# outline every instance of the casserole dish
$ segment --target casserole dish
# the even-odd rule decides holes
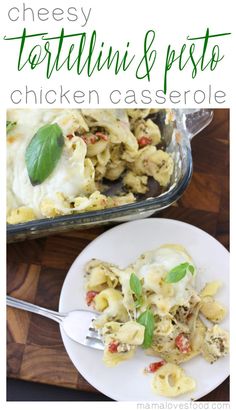
[[[163,109],[153,115],[152,120],[158,123],[167,152],[171,153],[174,161],[174,169],[168,189],[161,193],[156,189],[156,185],[150,185],[148,193],[138,196],[136,202],[115,207],[101,210],[79,213],[71,215],[65,215],[52,218],[39,219],[13,225],[8,225],[7,230],[7,236],[8,242],[20,241],[21,240],[40,237],[72,230],[84,229],[94,226],[115,222],[127,221],[133,219],[143,218],[152,215],[155,211],[160,211],[169,206],[179,199],[187,187],[191,179],[192,171],[191,138],[202,130],[211,122],[213,115],[213,111],[205,109],[198,110],[194,109],[177,109],[173,111],[173,117],[170,121],[166,122],[166,113]],[[113,181],[109,188],[109,195],[114,195],[121,190],[120,181]]]

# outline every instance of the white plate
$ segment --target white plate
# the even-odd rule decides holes
[[[59,310],[63,312],[79,308],[86,308],[84,285],[84,264],[92,258],[98,258],[124,267],[134,261],[139,255],[145,251],[153,249],[167,243],[175,243],[182,244],[188,250],[200,272],[198,276],[198,287],[202,286],[205,282],[220,279],[224,284],[217,297],[224,305],[228,306],[229,296],[229,278],[228,273],[229,253],[222,245],[207,233],[191,225],[176,220],[150,218],[126,223],[115,227],[102,234],[88,245],[75,260],[68,273],[61,292]],[[166,400],[166,398],[156,395],[152,392],[150,382],[153,375],[143,376],[143,370],[150,362],[158,360],[146,355],[139,348],[134,358],[120,364],[114,368],[107,368],[102,361],[102,352],[79,345],[69,339],[61,329],[62,338],[68,354],[74,365],[85,379],[99,391],[117,401],[133,401]],[[180,396],[176,399],[182,400],[199,399],[213,390],[226,379],[229,373],[229,357],[222,358],[212,365],[199,356],[182,365],[188,375],[196,380],[197,386],[194,392]],[[228,330],[228,318],[221,325]]]

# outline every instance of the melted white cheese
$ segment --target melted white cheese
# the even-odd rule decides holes
[[[71,141],[66,136],[81,127],[85,130],[88,128],[78,110],[53,109],[53,110],[44,109],[36,110],[22,109],[20,110],[10,110],[8,114],[8,120],[18,122],[8,136],[8,159],[7,163],[8,169],[8,208],[11,209],[21,206],[27,206],[33,209],[38,217],[42,216],[40,208],[41,201],[46,198],[52,199],[59,206],[57,195],[58,191],[67,197],[72,198],[84,194],[87,186],[91,181],[93,175],[86,175],[84,163],[87,150],[87,146],[81,138]],[[40,127],[49,123],[57,123],[62,129],[65,141],[61,158],[50,176],[42,183],[36,186],[32,186],[28,174],[25,162],[25,153],[27,146],[34,135]]]
[[[137,261],[134,266],[135,273],[144,280],[144,285],[147,290],[155,292],[154,297],[151,297],[152,301],[158,305],[163,314],[168,312],[170,308],[176,305],[181,305],[187,303],[192,295],[195,276],[193,276],[190,272],[186,274],[186,276],[178,282],[169,284],[165,283],[164,280],[168,272],[180,264],[187,262],[194,266],[194,264],[191,258],[183,247],[178,245],[166,245],[155,250],[144,253]]]

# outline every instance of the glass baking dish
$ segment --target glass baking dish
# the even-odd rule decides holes
[[[192,171],[191,138],[207,126],[211,121],[213,117],[213,111],[208,109],[177,109],[172,111],[173,113],[171,121],[166,121],[166,114],[165,110],[159,111],[151,120],[156,121],[160,127],[163,139],[166,146],[166,151],[172,153],[174,160],[174,170],[169,187],[165,192],[160,193],[151,187],[149,193],[137,198],[137,202],[107,209],[87,212],[50,218],[35,220],[23,223],[7,226],[7,238],[8,242],[13,242],[40,237],[46,236],[50,234],[60,233],[72,230],[83,229],[113,222],[120,222],[148,217],[155,212],[160,211],[169,206],[179,199],[186,189],[191,179]],[[111,187],[109,194],[115,193],[120,187],[119,183],[114,182]]]

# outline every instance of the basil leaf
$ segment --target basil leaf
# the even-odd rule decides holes
[[[144,312],[138,317],[137,322],[145,327],[144,337],[143,346],[145,349],[151,346],[153,338],[154,326],[155,322],[154,321],[154,316],[152,312],[149,309]]]
[[[17,122],[8,121],[7,119],[6,124],[6,129],[7,133],[10,131],[16,126]]]
[[[194,270],[195,270],[193,265],[189,265],[188,268],[188,269],[192,275],[194,274]]]
[[[188,263],[186,262],[187,263],[183,263],[177,266],[170,271],[168,273],[165,279],[165,282],[168,283],[176,283],[178,282],[185,277],[188,271],[190,271],[193,275],[194,271],[194,267]]]
[[[38,129],[36,133],[33,137],[26,149],[25,160],[29,177],[32,185],[37,185],[42,183],[52,172],[56,166],[61,156],[64,143],[63,133],[60,127],[56,124],[49,124],[45,125]]]
[[[143,302],[143,300],[141,296],[140,298],[138,298],[135,302],[135,307],[137,308],[141,307],[141,306]]]
[[[133,272],[130,277],[130,288],[135,295],[138,301],[139,301],[142,296],[142,285],[140,280]]]

